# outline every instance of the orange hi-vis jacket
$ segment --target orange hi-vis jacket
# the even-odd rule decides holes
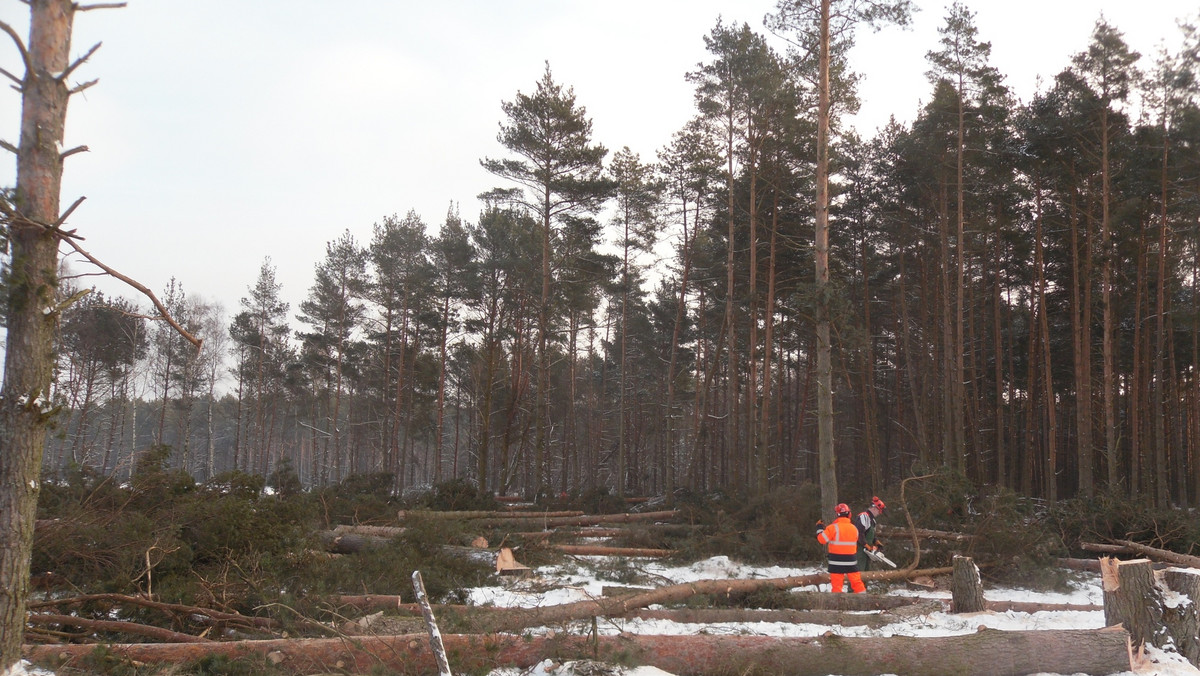
[[[838,517],[823,530],[817,534],[817,540],[828,548],[828,573],[849,573],[857,571],[857,552],[858,530],[848,517]]]

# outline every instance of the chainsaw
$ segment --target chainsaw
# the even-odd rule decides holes
[[[893,568],[897,568],[897,564],[892,561],[881,552],[876,549],[866,549],[866,554],[872,559],[876,561],[887,565]]]

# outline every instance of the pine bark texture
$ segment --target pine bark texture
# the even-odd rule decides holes
[[[1162,579],[1167,588],[1183,597],[1182,602],[1168,604],[1164,611],[1164,619],[1179,653],[1189,660],[1192,665],[1200,666],[1200,570],[1192,568],[1170,568],[1162,572]]]
[[[1102,675],[1132,670],[1128,634],[1121,629],[1108,628],[1099,630],[1023,631],[1010,632],[988,629],[960,636],[859,638],[828,635],[809,638],[784,638],[753,636],[685,636],[525,637],[510,635],[444,635],[450,665],[461,673],[481,673],[500,667],[527,668],[548,657],[559,659],[588,659],[653,666],[671,673],[701,676],[766,672],[775,676],[815,676],[893,673],[929,676],[960,676],[964,674],[1015,676],[1041,672]],[[408,674],[438,674],[437,666],[424,636],[412,634],[398,636],[231,642],[216,644],[148,644],[108,646],[113,657],[147,664],[184,663],[215,655],[249,658],[260,656],[295,673],[325,673],[335,670],[352,673],[367,673],[382,666]],[[24,656],[35,663],[65,667],[86,658],[96,647],[85,645],[51,646],[27,646]]]
[[[1134,648],[1148,643],[1160,647],[1164,646],[1166,635],[1163,621],[1164,603],[1162,593],[1155,585],[1153,568],[1150,561],[1143,559],[1122,561],[1106,558],[1101,563],[1106,626],[1121,624],[1129,633]]]
[[[953,561],[951,611],[955,613],[966,613],[981,612],[986,609],[979,569],[970,557],[954,556]]]
[[[58,223],[62,167],[61,150],[69,92],[64,76],[68,67],[75,4],[70,0],[39,0],[30,3],[31,20],[22,91],[21,129],[17,160],[17,181],[13,203],[18,215],[10,221],[11,264],[6,312],[7,336],[3,390],[0,394],[0,673],[19,660],[25,624],[25,605],[29,584],[29,568],[42,459],[48,422],[53,413],[49,401],[54,358],[54,337],[58,319],[55,296],[57,290],[58,238],[49,229]]]

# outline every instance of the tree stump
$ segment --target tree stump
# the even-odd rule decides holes
[[[1120,624],[1130,633],[1132,647],[1136,649],[1148,643],[1157,647],[1163,647],[1169,640],[1163,620],[1164,602],[1162,593],[1155,584],[1153,568],[1149,559],[1119,561],[1105,556],[1101,561],[1101,569],[1106,625],[1111,626]]]
[[[981,612],[985,610],[985,602],[979,569],[970,557],[954,556],[951,589],[952,593],[951,612],[958,613]]]
[[[1164,609],[1164,621],[1175,643],[1176,649],[1193,665],[1200,666],[1200,570],[1192,568],[1170,568],[1162,572],[1162,578],[1167,588],[1183,597],[1182,599],[1169,599]]]

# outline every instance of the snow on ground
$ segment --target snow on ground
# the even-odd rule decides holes
[[[1104,626],[1104,612],[1098,611],[988,612],[958,615],[940,611],[920,615],[878,628],[770,622],[691,624],[668,621],[611,618],[597,626],[601,634],[692,635],[697,633],[786,637],[814,637],[830,632],[845,636],[942,636],[974,633],[982,627],[1011,631],[1030,630],[1096,629]],[[602,596],[602,587],[621,584],[600,579],[593,571],[603,570],[610,561],[605,557],[576,557],[574,563],[536,568],[531,578],[510,580],[506,585],[472,589],[470,603],[506,607],[537,607],[569,603]],[[666,565],[659,561],[645,560],[637,568],[641,578],[655,580],[657,586],[711,579],[760,579],[786,577],[822,572],[818,567],[794,568],[775,566],[761,567],[742,564],[720,555],[685,566]],[[984,586],[987,600],[1086,605],[1103,605],[1103,596],[1098,575],[1082,573],[1075,577],[1071,592],[1041,592],[1015,588]],[[1146,663],[1137,669],[1114,676],[1200,676],[1200,671],[1176,654],[1148,648]],[[526,671],[504,669],[495,671],[489,676],[573,676],[596,673],[594,665],[556,664],[548,660]],[[887,594],[950,599],[950,592],[916,592],[901,588],[887,588]],[[610,672],[633,676],[671,676],[650,666],[630,670]],[[817,586],[807,586],[796,591],[817,591]]]

